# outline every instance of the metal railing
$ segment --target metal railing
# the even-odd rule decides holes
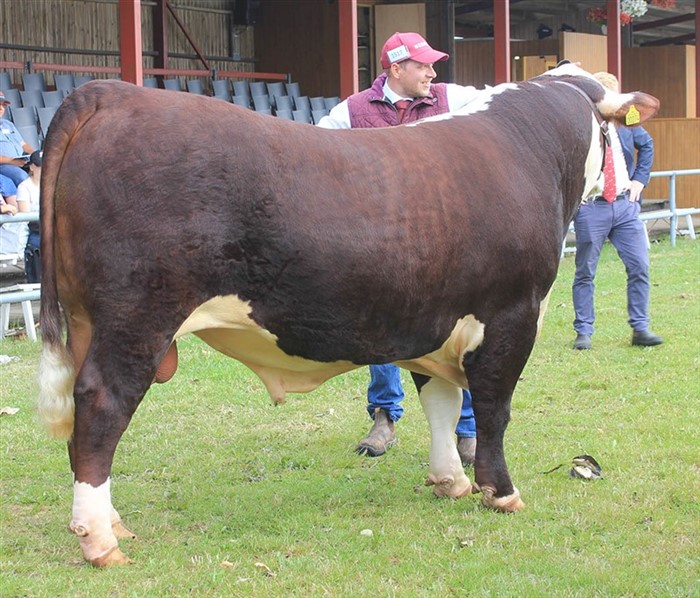
[[[693,175],[700,175],[700,168],[694,169],[657,171],[650,174],[651,178],[669,177],[669,206],[668,210],[654,210],[640,213],[640,219],[644,220],[653,220],[668,219],[670,222],[670,237],[671,245],[675,246],[678,227],[678,218],[684,216],[692,219],[692,214],[700,214],[700,198],[698,198],[698,207],[688,208],[677,208],[676,203],[676,179],[678,176]],[[690,233],[694,238],[694,230],[692,226],[692,220],[688,220]]]

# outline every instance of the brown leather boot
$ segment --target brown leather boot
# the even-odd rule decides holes
[[[374,424],[366,437],[362,439],[354,451],[361,455],[367,455],[373,457],[382,455],[396,442],[396,438],[394,428],[394,423],[389,417],[387,412],[377,407],[375,410]]]
[[[458,437],[457,448],[463,467],[474,465],[477,438],[473,437]]]

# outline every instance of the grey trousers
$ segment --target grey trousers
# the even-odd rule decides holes
[[[595,312],[594,305],[594,279],[603,243],[609,238],[625,266],[627,275],[627,298],[628,322],[634,331],[646,331],[650,325],[648,313],[650,292],[649,271],[649,256],[643,228],[644,224],[638,217],[640,206],[639,202],[632,203],[625,199],[620,199],[612,203],[593,201],[581,205],[574,220],[576,239],[576,270],[573,285],[573,302],[575,314],[574,329],[579,334],[591,335],[594,331]]]

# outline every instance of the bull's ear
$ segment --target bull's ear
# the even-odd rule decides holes
[[[660,101],[655,97],[642,92],[633,92],[629,93],[621,94],[624,100],[621,106],[611,115],[605,115],[619,124],[632,127],[637,126],[656,115],[660,107]]]

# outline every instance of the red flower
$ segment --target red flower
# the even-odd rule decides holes
[[[657,7],[667,9],[676,9],[676,0],[650,0],[651,4]]]

